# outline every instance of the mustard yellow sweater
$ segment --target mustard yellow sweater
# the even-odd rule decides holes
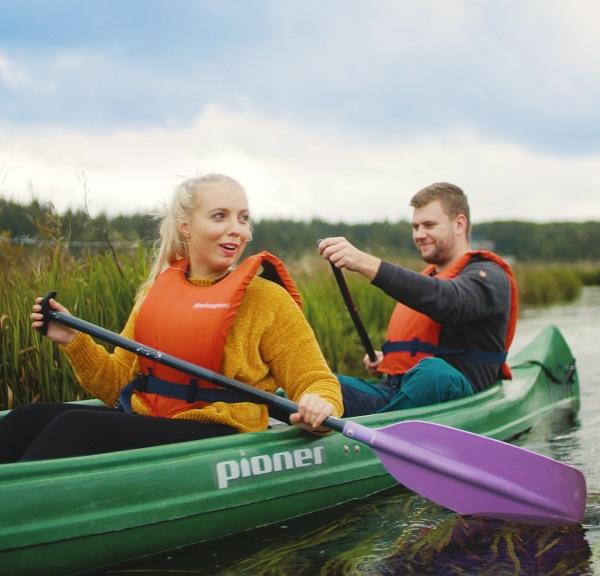
[[[327,365],[312,330],[298,306],[283,287],[256,276],[249,285],[225,345],[221,372],[226,376],[274,393],[280,385],[291,400],[297,401],[304,392],[316,393],[335,406],[337,417],[343,411],[340,387]],[[117,347],[111,355],[103,346],[94,342],[91,337],[80,332],[68,345],[60,347],[68,359],[81,386],[108,405],[114,405],[122,388],[139,372],[137,355]],[[229,425],[242,432],[265,430],[268,424],[268,411],[265,405],[248,402],[232,403],[216,402],[205,407],[180,413],[175,418],[195,420],[206,423],[219,423]],[[134,308],[122,332],[123,337],[133,338],[138,307]],[[134,393],[131,406],[136,413],[147,414],[145,406]],[[210,285],[206,280],[190,280],[197,285]]]

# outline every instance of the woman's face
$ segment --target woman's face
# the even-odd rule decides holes
[[[251,227],[246,196],[243,190],[231,184],[217,184],[201,189],[196,194],[196,206],[189,218],[180,224],[180,230],[187,243],[190,263],[190,273],[192,278],[217,278],[223,275],[241,256],[251,236]]]

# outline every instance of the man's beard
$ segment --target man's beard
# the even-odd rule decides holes
[[[451,251],[446,243],[442,245],[435,244],[432,251],[426,254],[425,255],[421,254],[422,260],[428,264],[439,266],[443,266],[447,264],[451,261]]]

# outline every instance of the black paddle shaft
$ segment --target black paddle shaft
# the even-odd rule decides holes
[[[358,310],[354,302],[342,270],[338,268],[331,262],[330,263],[335,278],[345,303],[363,346],[371,362],[377,362],[377,357],[374,348],[358,313]]]
[[[230,378],[206,368],[197,365],[142,344],[134,340],[126,338],[120,335],[74,316],[50,309],[49,299],[56,297],[56,291],[51,291],[41,301],[44,326],[40,329],[41,333],[46,334],[48,322],[53,320],[87,334],[91,336],[162,364],[233,391],[254,401],[267,404],[290,414],[298,412],[298,406],[295,402]],[[330,416],[323,422],[323,426],[342,432],[345,424],[343,420]]]

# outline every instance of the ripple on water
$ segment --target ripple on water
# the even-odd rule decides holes
[[[600,493],[588,493],[585,515],[583,524],[586,529],[591,530],[600,530]]]

